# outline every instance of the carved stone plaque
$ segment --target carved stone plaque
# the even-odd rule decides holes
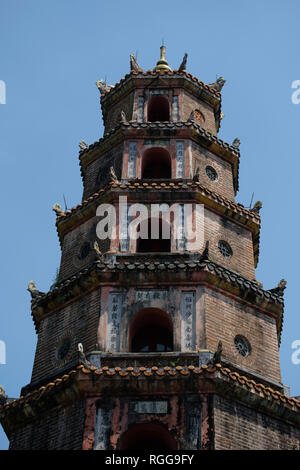
[[[160,290],[152,289],[150,290],[136,290],[135,293],[135,300],[144,302],[147,301],[151,301],[160,300],[158,301],[164,300],[168,300],[168,296],[169,292],[166,290]]]
[[[183,178],[184,176],[184,142],[182,141],[176,141],[176,178]]]
[[[181,313],[181,351],[193,351],[195,347],[195,292],[182,292]]]
[[[168,401],[136,401],[138,402],[134,402],[133,411],[139,414],[163,414],[168,413]]]
[[[106,348],[107,352],[118,352],[120,343],[120,325],[122,304],[122,300],[123,294],[121,293],[109,293],[108,318],[107,333]]]

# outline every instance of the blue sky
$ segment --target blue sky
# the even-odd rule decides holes
[[[167,58],[171,67],[178,68],[184,53],[188,52],[188,71],[206,83],[214,81],[217,74],[225,77],[227,81],[222,92],[224,119],[218,136],[229,143],[238,136],[241,140],[240,189],[236,199],[248,207],[253,191],[255,200],[263,200],[260,258],[256,276],[267,289],[275,287],[281,278],[287,278],[284,327],[280,352],[283,382],[291,386],[291,395],[300,395],[300,366],[291,363],[292,341],[300,339],[299,290],[299,199],[300,147],[299,138],[300,106],[292,103],[292,81],[300,80],[299,59],[299,25],[300,3],[296,0],[213,1],[191,0],[138,1],[54,0],[0,0],[0,79],[6,83],[6,105],[0,104],[1,208],[1,287],[0,340],[5,341],[7,350],[7,365],[0,365],[0,380],[10,397],[19,397],[20,388],[30,381],[36,342],[36,336],[30,313],[30,298],[26,289],[28,280],[35,279],[38,289],[45,291],[49,289],[60,261],[60,251],[52,208],[54,201],[63,204],[63,193],[69,208],[81,201],[82,189],[78,160],[78,142],[83,139],[90,144],[102,136],[103,129],[96,81],[106,76],[109,83],[114,84],[129,71],[129,54],[137,51],[139,64],[146,70],[153,68],[158,58],[162,37],[167,47]],[[0,430],[0,449],[7,449],[8,441]]]

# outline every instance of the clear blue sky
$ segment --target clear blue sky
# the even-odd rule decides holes
[[[287,279],[284,331],[280,350],[283,382],[291,385],[291,395],[300,395],[300,366],[291,363],[291,343],[300,337],[299,288],[299,202],[300,146],[299,139],[300,105],[291,104],[292,82],[300,79],[299,58],[299,30],[300,4],[298,0],[213,1],[191,0],[184,2],[177,0],[152,1],[48,0],[0,0],[0,79],[6,82],[8,102],[0,107],[1,203],[1,290],[0,339],[7,344],[7,365],[0,365],[0,380],[10,397],[19,397],[20,388],[29,382],[36,344],[36,337],[30,313],[30,297],[26,290],[28,281],[34,279],[39,290],[48,291],[60,262],[60,251],[52,208],[54,201],[63,204],[64,193],[69,207],[81,202],[82,188],[78,160],[78,143],[82,139],[91,144],[101,136],[103,131],[96,80],[106,77],[109,83],[114,84],[129,71],[129,54],[138,51],[138,61],[145,70],[153,68],[158,58],[162,37],[167,45],[167,58],[171,67],[177,68],[184,53],[188,52],[188,71],[206,83],[214,81],[216,74],[224,76],[227,80],[222,93],[224,118],[218,135],[228,143],[238,136],[241,140],[240,190],[236,200],[247,206],[254,191],[254,200],[263,200],[260,260],[256,275],[266,289],[275,287],[282,277]],[[7,448],[7,439],[0,430],[0,448]]]

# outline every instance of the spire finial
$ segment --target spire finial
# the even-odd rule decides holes
[[[168,63],[165,56],[166,54],[166,48],[164,44],[164,40],[162,38],[162,44],[160,48],[160,59],[157,63],[155,69],[154,67],[153,71],[172,71],[172,70],[168,64]]]

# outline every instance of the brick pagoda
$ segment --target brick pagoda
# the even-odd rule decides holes
[[[62,251],[59,277],[48,293],[42,293],[30,282],[32,315],[38,339],[30,385],[23,387],[19,400],[1,400],[0,421],[10,441],[10,449],[122,449],[172,450],[179,449],[300,449],[300,401],[289,396],[288,389],[282,384],[278,352],[282,327],[284,279],[273,289],[265,290],[254,276],[259,254],[260,202],[249,209],[234,201],[239,183],[239,138],[229,145],[217,137],[221,119],[221,90],[226,80],[220,78],[208,86],[186,71],[187,54],[177,70],[171,70],[162,45],[160,59],[153,71],[143,71],[132,54],[130,58],[130,72],[113,87],[99,80],[105,136],[91,145],[80,142],[79,158],[83,184],[83,202],[68,211],[55,203],[56,224]],[[190,249],[185,238],[175,239],[174,217],[169,220],[170,239],[162,237],[165,220],[158,216],[159,235],[156,239],[134,239],[129,235],[130,207],[137,203],[149,207],[153,204],[176,204],[180,209],[187,203],[203,208],[203,243],[200,250]],[[97,236],[100,217],[97,209],[105,203],[116,209],[116,238],[101,239]],[[120,206],[120,200],[128,202],[127,210]],[[193,224],[199,229],[193,215]]]

